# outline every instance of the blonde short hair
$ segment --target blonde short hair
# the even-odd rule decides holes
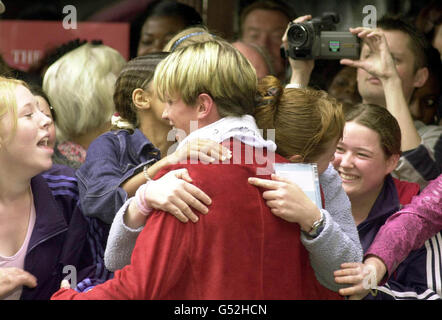
[[[24,82],[20,80],[9,78],[4,77],[0,76],[0,119],[6,115],[11,113],[13,121],[12,126],[12,131],[8,133],[12,136],[14,135],[17,125],[17,103],[15,93],[16,88],[21,85],[28,88],[28,85]],[[1,131],[0,129],[1,136],[0,136],[2,140],[6,138],[2,135],[7,133]]]
[[[49,67],[44,76],[43,83],[43,89],[47,94],[57,115],[56,125],[57,129],[57,138],[61,141],[72,140],[72,138],[100,128],[109,121],[115,110],[113,99],[114,86],[119,73],[126,62],[122,55],[113,48],[103,45],[95,45],[87,43],[64,55]]]
[[[257,88],[257,79],[255,70],[248,60],[236,49],[226,41],[220,40],[207,41],[191,44],[171,53],[168,57],[159,64],[154,75],[153,86],[158,96],[161,101],[174,100],[181,98],[186,105],[194,105],[200,93],[209,94],[214,101],[221,117],[232,116],[240,116],[246,114],[253,114],[254,108],[254,100]]]

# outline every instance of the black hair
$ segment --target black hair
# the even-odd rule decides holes
[[[136,127],[138,125],[138,121],[136,112],[136,108],[132,100],[132,93],[135,89],[139,88],[146,90],[148,85],[153,78],[157,66],[163,59],[167,57],[169,53],[165,52],[160,52],[156,53],[151,53],[129,60],[122,69],[116,81],[113,99],[117,113],[123,118],[132,124]]]
[[[186,28],[195,25],[203,25],[203,20],[200,14],[191,6],[172,0],[157,0],[150,3],[146,10],[139,15],[137,17],[132,23],[130,27],[130,56],[134,58],[137,54],[137,50],[142,28],[146,20],[151,17],[159,17],[161,16],[176,17],[180,19],[184,22]]]

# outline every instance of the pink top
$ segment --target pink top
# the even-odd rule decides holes
[[[431,181],[425,189],[418,195],[413,197],[412,202],[390,217],[379,231],[370,247],[365,254],[365,257],[372,255],[379,257],[385,264],[387,268],[387,277],[384,278],[385,282],[402,261],[408,256],[410,252],[423,246],[424,242],[442,230],[442,173],[435,180]]]
[[[20,249],[12,256],[6,257],[0,255],[0,268],[8,268],[13,267],[17,268],[24,269],[24,264],[27,251],[30,239],[34,228],[36,216],[34,203],[32,197],[32,192],[31,195],[31,207],[30,216],[29,220],[28,227],[25,239]],[[9,295],[2,299],[6,300],[19,300],[22,292],[22,286],[20,286]]]

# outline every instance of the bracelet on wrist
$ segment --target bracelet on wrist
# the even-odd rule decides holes
[[[324,215],[321,210],[320,213],[320,219],[314,222],[311,227],[309,232],[307,232],[307,235],[313,238],[317,237],[321,232],[324,226]]]
[[[143,175],[147,181],[148,181],[152,180],[149,175],[148,173],[148,169],[151,165],[149,163],[147,166],[146,164],[143,168]]]

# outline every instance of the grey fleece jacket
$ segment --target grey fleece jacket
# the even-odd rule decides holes
[[[319,177],[319,181],[324,193],[325,203],[325,210],[321,209],[325,219],[325,223],[324,228],[318,236],[312,239],[301,231],[301,241],[309,253],[311,264],[320,283],[331,290],[336,291],[346,286],[335,283],[333,273],[336,270],[340,269],[340,265],[345,262],[362,262],[363,256],[363,252],[358,233],[352,214],[350,201],[342,186],[342,182],[337,172],[331,164]]]
[[[322,232],[314,239],[301,232],[301,241],[309,252],[311,264],[320,283],[331,290],[336,291],[344,286],[335,283],[333,273],[336,270],[340,269],[340,265],[345,262],[362,262],[363,253],[358,234],[352,215],[350,202],[342,187],[340,177],[331,165],[327,169],[319,178],[324,194],[326,210],[321,209],[324,216],[325,222]],[[104,258],[106,267],[112,271],[118,270],[129,264],[136,240],[143,227],[132,229],[126,226],[123,221],[124,214],[132,198],[127,200],[117,213],[111,227]]]

